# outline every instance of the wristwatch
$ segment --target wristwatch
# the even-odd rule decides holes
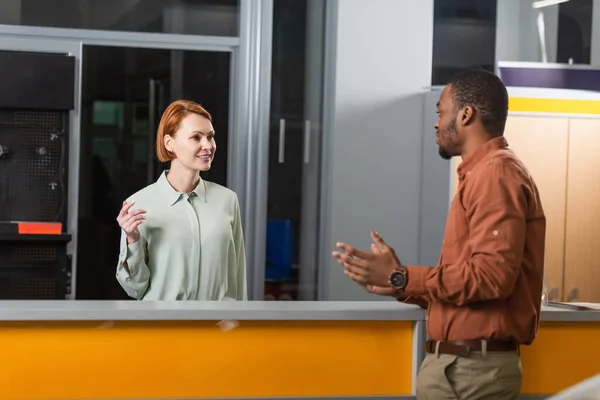
[[[393,289],[397,291],[403,291],[406,286],[408,281],[407,272],[407,268],[401,268],[397,269],[390,275],[389,282]]]

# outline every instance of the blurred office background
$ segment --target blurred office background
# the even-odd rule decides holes
[[[153,156],[153,139],[162,111],[173,100],[186,97],[205,105],[214,117],[218,149],[214,167],[203,177],[234,189],[240,198],[246,241],[251,300],[382,300],[367,294],[346,279],[329,256],[337,240],[367,248],[370,229],[377,229],[395,248],[403,263],[436,265],[451,191],[451,164],[438,158],[434,137],[436,86],[443,85],[455,72],[469,68],[484,68],[494,72],[499,62],[527,62],[583,65],[600,63],[600,4],[595,0],[569,0],[536,7],[532,0],[65,0],[3,0],[0,5],[0,52],[62,55],[73,60],[73,88],[74,107],[68,110],[68,146],[63,149],[66,166],[64,190],[64,233],[72,236],[63,244],[3,242],[0,247],[10,260],[0,274],[4,298],[126,299],[114,277],[120,232],[115,219],[123,199],[155,180],[165,167]],[[23,264],[32,265],[41,273],[21,274]],[[58,260],[56,246],[63,246],[68,257]],[[599,274],[591,270],[585,279],[599,280]],[[10,161],[0,159],[0,171]],[[595,293],[585,300],[599,301]]]

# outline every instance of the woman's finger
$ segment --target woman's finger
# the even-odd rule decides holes
[[[131,202],[129,203],[125,201],[124,201],[121,209],[117,218],[122,217],[124,217],[128,212],[135,202]]]
[[[126,232],[131,233],[134,228],[138,226],[145,220],[145,216],[141,215],[136,215],[138,216],[130,216],[126,222],[122,224],[122,229]]]

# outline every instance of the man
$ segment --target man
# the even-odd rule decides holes
[[[435,126],[440,155],[445,159],[461,155],[463,160],[458,169],[459,185],[448,214],[439,264],[434,267],[403,265],[395,253],[376,232],[372,232],[371,252],[362,251],[343,243],[336,244],[342,251],[332,253],[344,267],[345,274],[372,293],[394,296],[399,300],[427,307],[427,355],[421,367],[417,384],[417,400],[468,399],[517,399],[521,385],[520,344],[532,344],[539,326],[543,280],[545,217],[537,188],[527,169],[509,147],[503,136],[508,110],[508,92],[498,77],[486,71],[467,71],[456,76],[442,91],[437,107],[439,118]]]

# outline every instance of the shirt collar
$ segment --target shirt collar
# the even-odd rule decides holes
[[[462,181],[465,177],[475,166],[481,160],[490,153],[494,151],[499,149],[508,147],[508,144],[505,138],[501,136],[489,140],[485,143],[473,153],[467,157],[463,159],[462,163],[458,166],[457,171],[459,180]]]
[[[157,184],[161,192],[165,195],[168,200],[170,205],[174,205],[180,198],[189,195],[183,192],[179,192],[174,189],[168,181],[166,176],[169,170],[165,170],[160,176],[157,181]],[[200,178],[198,184],[190,194],[189,193],[190,197],[198,197],[199,201],[206,202],[206,193],[205,182]]]

